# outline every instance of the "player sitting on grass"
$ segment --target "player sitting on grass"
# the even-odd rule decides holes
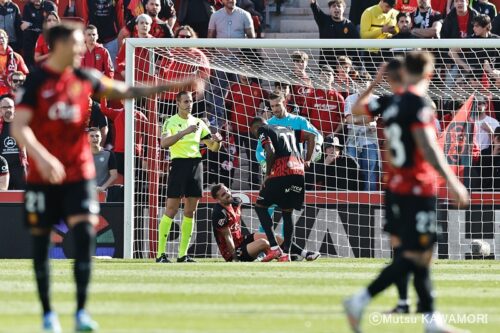
[[[220,183],[211,187],[211,196],[218,201],[212,212],[212,224],[214,233],[220,252],[226,261],[241,261],[250,262],[255,260],[261,252],[267,253],[270,249],[270,245],[265,234],[261,233],[253,233],[244,236],[241,229],[241,199],[232,196],[230,191],[225,185]],[[304,258],[309,261],[314,261],[320,257],[320,253],[311,251],[304,250],[294,243],[291,243],[291,252]],[[276,238],[279,245],[283,244],[283,239],[277,236]]]

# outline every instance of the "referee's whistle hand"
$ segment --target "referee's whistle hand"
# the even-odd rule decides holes
[[[221,142],[222,140],[223,139],[221,134],[217,132],[213,134],[212,135],[212,139],[217,142]]]
[[[198,130],[199,126],[197,125],[191,125],[184,130],[184,135],[190,134],[196,132]]]

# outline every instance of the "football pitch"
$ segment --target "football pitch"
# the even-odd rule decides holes
[[[227,263],[204,260],[195,264],[158,264],[142,260],[96,260],[88,308],[101,327],[100,332],[230,333],[337,333],[350,332],[341,307],[341,299],[356,291],[374,277],[387,260],[363,259],[321,259],[315,262],[269,263]],[[498,332],[500,325],[500,261],[436,261],[433,273],[439,311],[448,316],[448,322],[458,327],[476,332]],[[38,301],[30,260],[0,260],[0,332],[39,332],[41,327]],[[363,332],[423,332],[421,315],[381,316],[377,314],[395,306],[396,290],[392,287],[371,303],[363,319]],[[52,261],[52,297],[55,310],[59,313],[64,332],[73,332],[74,292],[71,260]],[[416,297],[411,287],[412,310],[415,309]]]

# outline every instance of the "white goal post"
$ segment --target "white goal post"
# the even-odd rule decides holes
[[[324,64],[330,64],[335,73],[332,89],[343,93],[345,97],[360,90],[364,71],[374,78],[379,64],[397,54],[402,54],[412,49],[431,49],[439,57],[440,79],[432,81],[429,96],[436,104],[442,133],[449,124],[456,124],[454,116],[460,112],[455,108],[458,100],[466,101],[472,95],[476,96],[469,115],[461,128],[462,132],[444,133],[455,142],[465,140],[468,146],[461,146],[457,162],[462,169],[475,171],[463,177],[473,191],[473,205],[467,210],[455,210],[444,200],[440,201],[438,220],[444,237],[439,240],[435,255],[441,258],[464,259],[477,257],[471,250],[471,241],[479,240],[489,243],[492,253],[489,258],[500,259],[500,193],[488,187],[488,176],[476,166],[483,160],[472,148],[476,141],[470,125],[477,122],[478,95],[488,100],[488,114],[494,117],[497,100],[500,114],[500,79],[495,79],[493,74],[473,75],[454,63],[448,49],[460,49],[467,59],[473,59],[475,65],[490,61],[492,67],[499,66],[486,50],[500,50],[500,39],[475,39],[345,40],[323,39],[302,40],[260,39],[157,39],[127,38],[126,43],[126,81],[128,85],[153,84],[165,78],[158,73],[169,69],[161,67],[173,59],[187,68],[201,66],[186,50],[196,47],[206,55],[210,63],[211,77],[204,77],[206,84],[204,97],[199,99],[202,117],[206,115],[212,127],[226,132],[227,162],[222,169],[221,154],[214,157],[207,153],[204,175],[212,184],[223,179],[210,159],[215,157],[215,165],[228,174],[233,193],[243,198],[245,203],[243,212],[245,229],[250,232],[257,232],[259,224],[251,206],[256,197],[255,181],[258,177],[253,158],[254,150],[243,143],[242,137],[233,133],[240,124],[232,120],[236,111],[230,110],[240,103],[249,108],[248,101],[253,101],[252,112],[270,115],[265,103],[266,91],[272,91],[274,82],[283,82],[293,86],[308,86],[309,92],[328,88],[319,72]],[[372,156],[356,156],[360,170],[356,190],[333,187],[317,181],[315,168],[307,193],[305,209],[294,216],[297,226],[296,235],[299,245],[336,257],[390,257],[391,252],[388,239],[381,230],[383,218],[382,182],[384,173],[382,135],[374,129],[378,153],[375,186],[368,191],[361,184],[371,182],[370,170],[363,174],[363,160],[370,166]],[[168,153],[159,147],[159,127],[172,109],[172,105],[162,96],[135,101],[125,101],[125,147],[124,258],[152,258],[156,252],[157,226],[165,205],[165,189],[168,166]],[[197,224],[189,253],[199,257],[219,257],[210,222],[211,198],[207,190],[201,200],[197,218]],[[369,130],[356,132],[355,126],[368,128],[369,124],[354,125],[345,123],[344,109],[335,111],[340,114],[339,123],[326,125],[342,128],[337,134],[344,146],[348,144],[353,134],[356,141],[353,152],[361,154],[364,146],[359,146],[359,141],[367,140]],[[305,52],[309,57],[307,70],[309,82],[293,74],[291,57],[295,50]],[[348,74],[346,81],[338,80],[335,65],[339,54],[351,57],[353,74]],[[180,209],[168,242],[166,252],[172,256],[176,253]],[[310,98],[306,95],[298,107],[302,115],[312,115],[317,104],[307,104]],[[136,133],[143,136],[144,155],[136,157]],[[135,111],[142,111],[149,121],[136,129]],[[332,49],[331,58],[320,59],[320,49]],[[379,95],[390,93],[385,81],[375,92]],[[237,103],[233,93],[235,88],[241,96]],[[328,121],[316,119],[321,129]],[[141,73],[148,78],[146,82],[139,82]],[[275,214],[275,221],[279,222],[279,214]],[[391,53],[378,52],[380,48]],[[365,137],[357,137],[361,132]]]

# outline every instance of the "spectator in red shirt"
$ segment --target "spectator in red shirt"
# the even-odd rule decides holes
[[[292,86],[292,90],[291,92],[294,103],[302,109],[305,105],[305,99],[310,93],[312,89],[312,84],[311,80],[306,72],[307,67],[308,63],[309,57],[305,52],[301,51],[294,51],[291,56],[292,64],[292,71],[296,80],[304,82],[301,84],[297,84]]]
[[[4,30],[0,29],[0,86],[8,86],[7,81],[8,76],[12,73],[16,71],[21,71],[25,76],[29,72],[27,67],[22,56],[12,50],[12,48],[8,44],[8,35]]]
[[[26,63],[30,69],[35,63],[34,58],[35,46],[39,36],[42,32],[44,23],[46,18],[50,12],[57,12],[57,6],[52,1],[46,0],[32,0],[24,6],[22,20],[21,28],[23,31],[23,56]]]
[[[100,105],[102,113],[114,122],[115,134],[114,151],[116,159],[118,173],[124,176],[124,162],[125,140],[125,114],[124,109],[113,109],[107,106],[107,101],[103,98]],[[147,124],[148,126],[148,119],[141,111],[136,110],[134,115],[135,119],[135,147],[134,155],[141,160],[144,154],[143,143],[144,142],[143,133],[155,133],[152,131],[148,131]]]
[[[210,76],[210,64],[208,59],[202,51],[196,48],[174,48],[169,50],[168,54],[161,55],[157,63],[158,73],[158,78],[168,81],[176,81],[190,77],[199,77],[202,79],[208,79]],[[179,91],[172,90],[161,94],[158,98],[160,100],[159,113],[163,116],[171,116],[177,113],[177,107],[176,96]],[[192,39],[197,38],[196,32],[189,26],[180,26],[175,33],[175,38],[187,38]],[[193,106],[193,114],[196,116],[204,112],[204,101],[202,91],[192,95],[196,98]],[[184,62],[182,59],[190,59],[189,63]],[[192,92],[195,93],[197,89],[193,86]]]
[[[257,146],[257,140],[251,136],[249,126],[253,118],[257,115],[257,111],[263,101],[264,97],[263,91],[257,82],[251,81],[244,75],[238,75],[240,81],[231,85],[225,97],[225,105],[228,112],[227,118],[235,136],[235,142],[237,147],[244,148],[247,158],[251,165],[251,174],[248,180],[251,185],[251,189],[258,189],[260,186],[260,177],[259,164],[256,159],[256,155],[255,151]]]
[[[124,17],[125,23],[133,19],[139,15],[145,12],[145,6],[149,0],[123,0],[124,10]],[[159,11],[158,16],[161,20],[168,22],[169,26],[173,29],[177,19],[176,15],[176,11],[173,0],[159,0],[161,8]],[[186,1],[184,0],[181,2],[183,3]]]
[[[5,86],[0,86],[0,96],[5,95],[15,95],[18,88],[24,84],[26,77],[26,75],[20,71],[15,71],[10,74],[7,78],[7,85]]]
[[[39,34],[35,47],[34,59],[36,64],[43,62],[44,60],[48,58],[50,50],[46,42],[43,34]],[[47,29],[59,23],[60,22],[60,18],[57,12],[50,12],[45,18],[44,25],[44,29]]]
[[[468,36],[473,34],[473,25],[472,21],[479,13],[475,10],[469,7],[467,0],[454,0],[454,7],[449,13],[446,17],[443,23],[441,31],[441,38],[466,38]]]
[[[85,40],[86,50],[83,56],[81,64],[82,68],[92,68],[96,69],[106,75],[107,77],[112,78],[114,77],[114,70],[112,60],[110,55],[107,49],[97,42],[98,38],[98,32],[97,28],[93,25],[88,25],[85,30]]]
[[[150,68],[151,64],[148,49],[137,47],[135,50],[135,82],[145,82],[152,81],[153,78],[150,73]],[[153,36],[149,34],[151,28],[152,20],[150,16],[146,14],[141,14],[136,18],[137,24],[137,37],[142,38],[153,38]],[[125,79],[125,44],[122,45],[116,59],[117,65],[117,69],[115,74],[121,79]]]
[[[418,0],[397,0],[396,4],[393,8],[403,13],[413,13],[417,10],[418,6]]]
[[[334,74],[333,70],[330,66],[326,65],[321,67],[320,78],[319,78],[322,83],[327,86],[327,89],[314,89],[309,95],[306,100],[306,108],[303,116],[307,117],[313,126],[317,128],[325,137],[331,134],[338,136],[342,134],[343,125],[341,120],[344,107],[344,99],[342,95],[333,89]]]
[[[174,36],[170,25],[166,22],[162,20],[158,16],[161,10],[161,4],[160,0],[148,0],[145,6],[145,13],[151,17],[152,21],[150,32],[151,35],[156,38],[173,38]],[[137,37],[137,25],[136,18],[133,18],[127,22],[126,25],[122,28],[118,37],[118,42],[120,46],[123,39],[131,36],[133,37]]]
[[[91,24],[97,27],[100,37],[99,41],[109,52],[112,59],[115,60],[120,46],[122,44],[118,44],[118,36],[120,29],[124,24],[123,19],[123,0],[87,0],[85,1],[76,1],[80,3],[77,7],[79,9],[76,14],[82,17],[86,25]]]

